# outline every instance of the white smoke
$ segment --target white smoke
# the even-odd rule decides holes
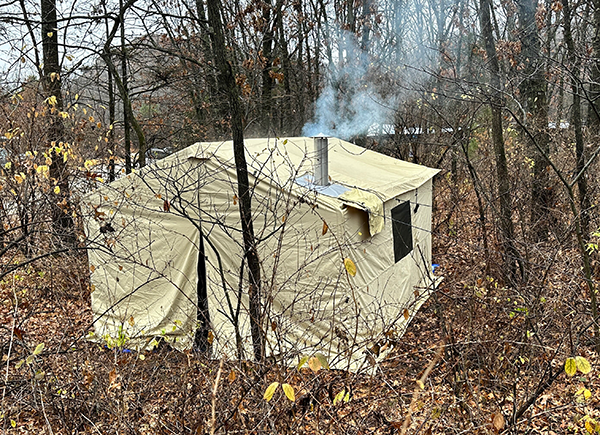
[[[376,75],[374,63],[369,59],[367,55],[356,43],[354,34],[344,31],[340,31],[342,36],[338,47],[340,62],[336,64],[330,64],[328,68],[328,77],[326,86],[322,91],[316,103],[314,121],[306,124],[301,133],[308,137],[320,134],[347,139],[354,136],[366,133],[372,125],[390,123],[395,105],[396,96],[390,94],[382,96],[382,92],[373,82]]]

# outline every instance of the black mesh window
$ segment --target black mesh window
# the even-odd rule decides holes
[[[394,248],[394,256],[396,264],[399,261],[412,251],[413,247],[410,202],[406,201],[391,209],[391,213],[393,234]]]

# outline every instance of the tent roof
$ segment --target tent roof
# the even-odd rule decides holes
[[[433,177],[439,170],[407,162],[375,152],[336,138],[329,138],[329,175],[333,183],[368,191],[377,195],[383,202],[419,187]],[[269,171],[280,180],[288,180],[292,176],[296,177],[313,172],[311,157],[314,153],[313,146],[313,138],[305,137],[289,138],[245,139],[246,156],[250,172],[260,171],[264,174]],[[177,153],[178,158],[184,157],[206,160],[218,160],[220,164],[228,164],[233,167],[234,159],[232,141],[197,143]]]

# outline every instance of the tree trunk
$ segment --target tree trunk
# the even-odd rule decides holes
[[[204,237],[201,226],[199,228],[199,248],[197,264],[197,327],[194,338],[194,351],[205,353],[209,351],[212,343],[209,339],[210,323],[210,318],[208,302],[207,282],[206,269],[206,259]]]
[[[549,230],[551,226],[550,213],[553,201],[553,197],[545,155],[549,154],[548,114],[547,87],[544,64],[541,54],[541,46],[535,17],[537,0],[518,0],[519,34],[522,49],[521,56],[524,78],[520,86],[521,93],[524,98],[524,106],[526,110],[524,125],[531,129],[532,137],[537,143],[542,152],[538,151],[536,146],[530,143],[529,148],[533,152],[534,170],[531,201],[531,221],[534,241],[547,241]]]
[[[597,133],[600,126],[600,0],[593,0],[593,28],[594,35],[592,41],[592,45],[593,53],[591,58],[592,62],[590,76],[591,80],[590,93],[590,100],[588,115],[588,124],[592,132]]]
[[[590,216],[589,211],[591,207],[587,186],[584,147],[582,130],[581,103],[580,95],[582,90],[580,78],[580,63],[576,54],[571,28],[572,12],[568,0],[562,0],[564,21],[563,26],[569,64],[571,68],[571,85],[573,93],[573,108],[572,118],[575,131],[576,147],[576,154],[577,182],[579,194],[579,217],[574,204],[575,199],[569,189],[576,226],[576,233],[580,252],[582,256],[583,270],[590,298],[592,316],[594,323],[593,327],[595,338],[595,350],[600,353],[600,328],[598,323],[597,291],[593,280],[590,255],[587,249],[587,244],[589,237]]]
[[[250,317],[254,356],[256,360],[261,361],[265,355],[265,342],[262,325],[264,320],[261,305],[261,280],[260,265],[254,232],[251,208],[251,197],[243,134],[243,123],[239,92],[231,66],[226,60],[225,45],[221,15],[221,0],[207,0],[208,19],[212,24],[212,31],[211,36],[216,67],[218,71],[219,83],[228,100],[230,109],[234,154],[237,175],[239,206],[244,244],[244,260],[248,264]]]
[[[583,136],[582,125],[581,102],[582,86],[580,78],[580,72],[581,64],[575,50],[575,46],[572,34],[571,24],[572,14],[568,0],[563,0],[563,6],[564,22],[563,24],[565,41],[567,46],[567,57],[570,70],[571,83],[571,87],[573,95],[572,116],[571,117],[575,134],[576,173],[579,174],[584,170],[586,162],[585,150]],[[590,214],[591,203],[588,193],[587,179],[584,173],[577,180],[580,210],[581,228],[583,239],[587,241],[589,238]]]
[[[125,11],[123,7],[123,1],[120,0],[120,6],[121,28],[120,34],[121,50],[121,76],[122,86],[121,95],[129,95],[128,83],[127,58],[125,43],[124,19]],[[125,166],[126,174],[130,174],[132,170],[131,151],[130,122],[129,109],[127,105],[127,99],[123,97],[122,99],[123,105],[123,122],[124,140]]]
[[[514,244],[514,234],[512,218],[510,184],[503,136],[502,121],[502,113],[503,101],[501,91],[501,81],[499,65],[492,30],[491,18],[490,14],[492,6],[491,0],[480,0],[480,14],[481,28],[485,44],[486,52],[490,69],[490,92],[489,96],[492,116],[491,122],[492,138],[496,163],[497,181],[498,194],[500,203],[500,241],[502,246],[505,274],[509,280],[514,280],[516,276],[515,262],[519,260],[520,256]]]
[[[134,4],[137,0],[129,0],[125,3],[121,0],[120,5],[119,18],[116,22],[106,40],[101,56],[111,73],[123,102],[124,117],[135,132],[138,140],[140,155],[140,165],[145,166],[145,160],[146,140],[141,126],[134,115],[129,93],[127,81],[126,57],[124,31],[123,29],[124,23],[124,18],[126,10]],[[121,43],[122,67],[123,79],[120,75],[110,55],[106,55],[110,52],[111,43],[119,29],[121,29]],[[126,162],[126,171],[131,169],[131,162],[130,149],[128,149],[126,144],[125,156]],[[125,131],[128,135],[129,128],[126,125]]]
[[[271,0],[264,0],[263,9],[263,32],[262,55],[262,60],[264,63],[262,71],[261,118],[262,130],[262,134],[266,137],[271,136],[272,120],[272,102],[273,80],[271,76],[271,71],[273,60],[273,42],[274,38],[273,27],[271,24],[271,9],[272,7]]]
[[[63,156],[67,151],[68,145],[66,141],[65,129],[61,113],[64,109],[60,71],[58,40],[58,29],[56,5],[56,0],[41,0],[41,14],[42,22],[41,26],[43,58],[43,75],[42,80],[44,93],[50,106],[49,121],[49,126],[47,134],[49,152],[52,156],[52,163],[49,168],[50,176],[56,187],[51,194],[51,201],[53,229],[61,243],[69,247],[74,247],[76,243],[74,222],[70,212],[70,194],[66,161]]]
[[[285,94],[281,101],[281,106],[282,128],[279,134],[292,134],[293,127],[296,123],[293,114],[292,116],[293,99],[291,87],[291,77],[293,73],[291,65],[283,20],[283,0],[278,0],[276,7],[276,27],[278,34],[278,47],[282,59],[283,81],[283,85]],[[300,43],[299,47],[300,51],[302,47]]]
[[[114,126],[116,119],[116,104],[114,90],[113,76],[111,70],[107,66],[107,87],[108,97],[109,119],[108,146],[109,162],[108,161],[109,175],[109,180],[110,182],[114,181],[116,177],[115,170],[116,147],[114,135]],[[110,33],[110,29],[108,17],[108,13],[106,7],[106,2],[102,0],[102,5],[105,17],[104,21],[105,27],[106,35],[107,39]],[[112,58],[112,55],[110,46],[104,46],[103,48],[105,57]]]

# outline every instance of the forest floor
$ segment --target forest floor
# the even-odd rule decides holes
[[[436,273],[445,277],[437,292],[423,305],[406,332],[374,374],[326,370],[296,369],[210,360],[164,347],[143,354],[112,351],[82,339],[87,334],[91,319],[86,263],[82,260],[54,259],[11,275],[0,283],[0,343],[2,350],[0,433],[179,434],[187,433],[276,434],[490,434],[499,433],[556,434],[600,432],[600,376],[598,355],[593,351],[586,294],[578,277],[565,271],[578,269],[577,253],[564,249],[560,254],[561,267],[544,268],[544,279],[512,287],[492,279],[495,267],[485,267],[495,256],[482,253],[473,229],[439,229],[434,248],[434,262],[441,264]],[[591,363],[591,372],[567,376],[564,367],[567,357],[581,356]],[[273,381],[291,384],[295,392],[295,402],[288,400],[280,387],[268,403],[262,396]]]

